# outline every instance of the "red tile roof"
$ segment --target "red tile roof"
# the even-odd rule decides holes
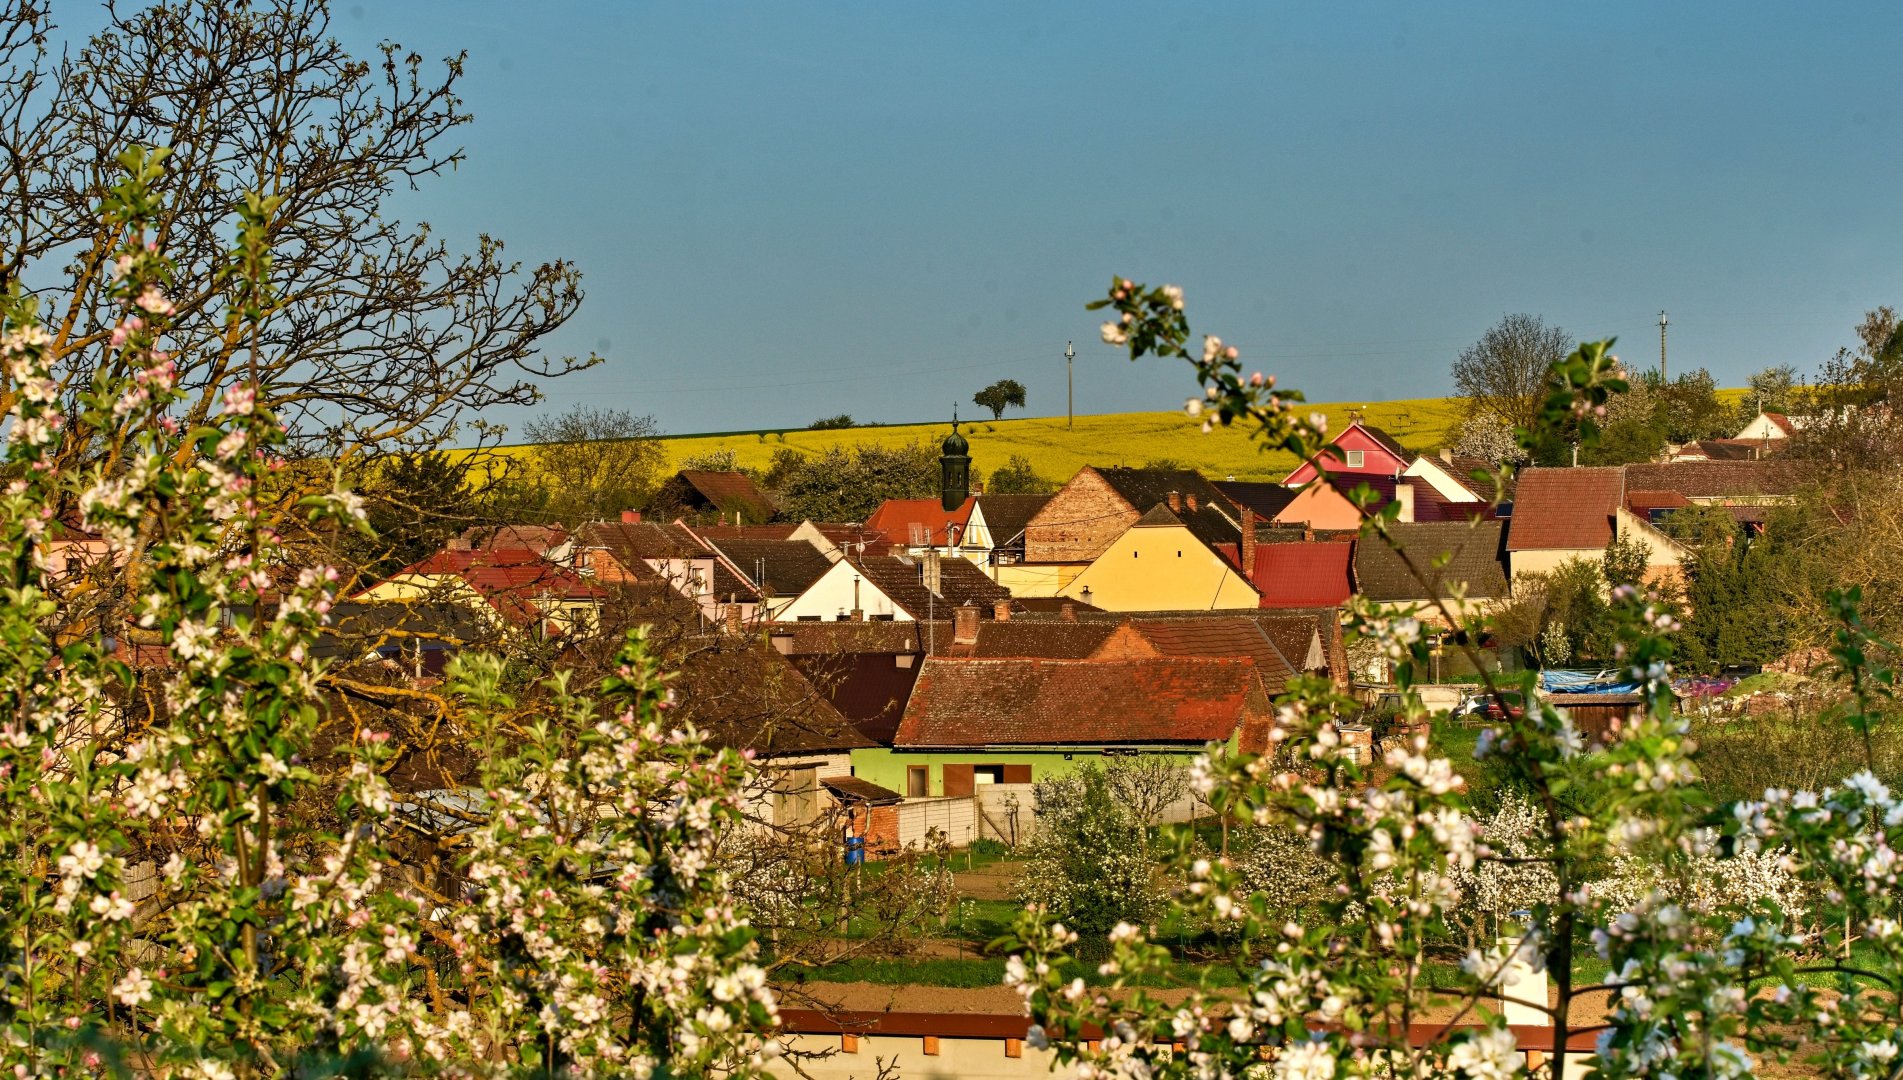
[[[951,546],[949,535],[953,527],[961,539],[977,499],[968,496],[958,509],[948,513],[939,499],[888,499],[866,520],[866,531],[880,533],[888,544],[918,546]]]
[[[1353,543],[1344,541],[1285,542],[1256,545],[1252,582],[1261,594],[1260,606],[1264,608],[1320,608],[1335,607],[1344,604],[1353,591],[1350,571],[1353,555]]]
[[[1131,661],[1015,659],[927,659],[893,743],[900,748],[1067,745],[1193,745],[1227,739],[1244,725],[1246,739],[1267,722],[1269,706],[1252,660],[1168,658]]]
[[[1528,468],[1519,473],[1506,550],[1603,549],[1613,538],[1613,523],[1625,491],[1625,468],[1615,466],[1575,468]]]

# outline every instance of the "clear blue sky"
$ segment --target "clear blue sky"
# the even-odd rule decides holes
[[[1726,385],[1771,362],[1810,368],[1847,340],[1863,309],[1903,299],[1903,129],[1902,5],[1710,3],[996,4],[339,2],[336,27],[353,46],[389,37],[432,57],[467,48],[468,165],[401,205],[467,243],[486,229],[524,261],[568,256],[584,269],[588,300],[553,348],[604,353],[605,366],[548,386],[550,409],[583,402],[654,414],[669,432],[798,426],[835,411],[878,422],[936,418],[996,377],[1016,377],[1029,388],[1029,414],[1063,413],[1065,339],[1077,340],[1078,412],[1171,408],[1193,389],[1184,367],[1119,359],[1083,308],[1116,272],[1187,288],[1195,330],[1217,332],[1318,401],[1442,395],[1450,358],[1505,312],[1532,311],[1582,337],[1617,335],[1626,357],[1657,362],[1656,311],[1669,309],[1672,369],[1706,366]]]

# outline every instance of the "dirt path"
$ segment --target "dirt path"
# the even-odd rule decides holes
[[[983,866],[971,871],[954,872],[953,876],[955,888],[961,896],[979,900],[1008,900],[1013,898],[1011,890],[1022,870],[1023,863],[1013,862],[1002,862]]]

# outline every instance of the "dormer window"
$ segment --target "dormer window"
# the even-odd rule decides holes
[[[1347,450],[1345,454],[1345,467],[1355,469],[1364,467],[1365,452],[1360,450]]]

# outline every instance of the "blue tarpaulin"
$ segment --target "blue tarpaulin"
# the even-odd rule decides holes
[[[1596,670],[1550,669],[1540,671],[1540,688],[1549,693],[1588,694],[1615,694],[1640,692],[1641,684],[1632,680],[1622,671],[1610,669]]]

